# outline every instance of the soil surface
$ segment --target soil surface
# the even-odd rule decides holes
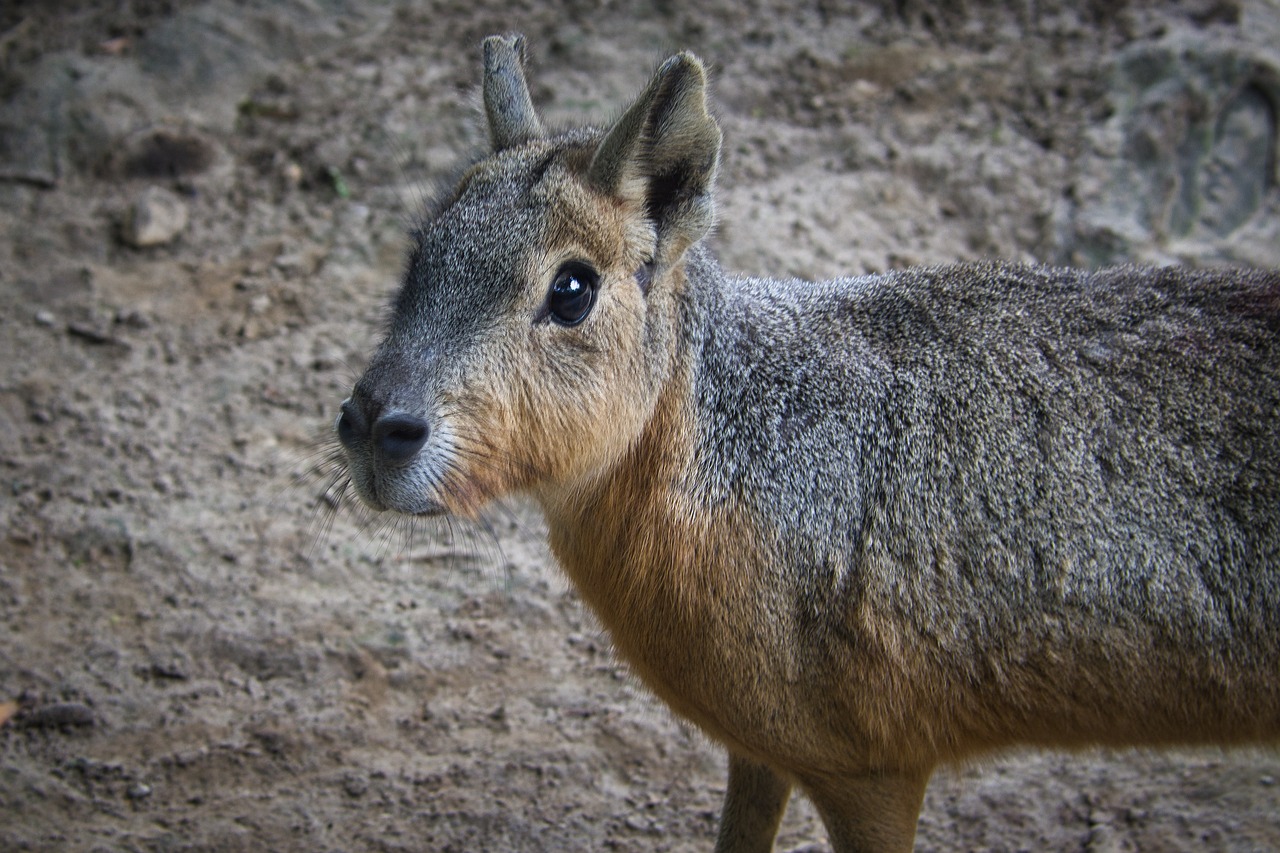
[[[0,7],[0,526],[0,850],[710,850],[724,781],[722,753],[653,700],[612,656],[609,642],[549,558],[538,513],[516,499],[492,510],[485,525],[407,523],[335,504],[327,464],[330,423],[374,343],[418,207],[485,137],[478,119],[479,41],[488,33],[520,29],[530,38],[532,94],[552,125],[608,121],[671,50],[690,48],[709,61],[726,140],[716,247],[730,270],[821,277],[930,262],[996,257],[1087,265],[1129,261],[1280,266],[1280,200],[1276,170],[1280,8],[1273,0],[1148,3],[700,2],[636,11],[621,3],[361,2],[357,0],[15,2]],[[1280,757],[1271,751],[1189,752],[1016,753],[937,773],[920,822],[920,850],[1280,850]],[[795,799],[781,831],[779,850],[826,850],[825,835],[809,804]]]

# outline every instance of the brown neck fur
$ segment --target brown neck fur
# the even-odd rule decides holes
[[[696,697],[674,688],[676,683],[696,681],[689,670],[698,663],[681,652],[697,644],[696,633],[708,630],[704,597],[708,588],[725,588],[729,569],[727,562],[710,563],[694,554],[694,545],[715,534],[705,514],[688,505],[688,496],[678,485],[692,473],[694,424],[688,389],[690,381],[687,369],[664,389],[653,415],[639,439],[614,469],[547,509],[552,548],[588,604],[605,623],[618,649],[662,697],[695,718],[707,716]]]

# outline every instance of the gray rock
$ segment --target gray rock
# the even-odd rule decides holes
[[[1155,261],[1176,259],[1186,244],[1225,260],[1233,260],[1232,239],[1267,213],[1274,203],[1277,135],[1276,103],[1280,103],[1280,72],[1268,60],[1233,45],[1204,44],[1197,40],[1174,38],[1157,45],[1143,44],[1126,51],[1115,65],[1111,82],[1112,117],[1094,134],[1095,170],[1080,181],[1080,203],[1064,261],[1094,265],[1134,256]],[[1254,263],[1277,263],[1279,258],[1249,258]]]
[[[189,218],[187,205],[179,196],[161,187],[151,186],[144,190],[134,202],[125,219],[122,235],[125,242],[135,247],[142,248],[167,244],[176,239],[187,226]]]
[[[121,141],[166,122],[174,122],[219,137],[233,133],[240,103],[256,82],[286,62],[321,57],[349,43],[349,31],[377,32],[391,20],[394,3],[345,0],[296,0],[303,14],[287,15],[258,14],[241,9],[233,0],[218,0],[183,7],[153,23],[130,47],[136,59],[126,62],[104,52],[86,55],[74,50],[54,50],[11,75],[0,114],[0,178],[51,189],[71,172],[96,174],[118,154]]]

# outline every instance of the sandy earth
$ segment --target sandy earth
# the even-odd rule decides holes
[[[374,341],[416,207],[483,136],[477,121],[478,43],[486,33],[518,28],[529,36],[534,97],[551,123],[606,122],[672,48],[692,48],[711,63],[726,142],[717,248],[731,270],[815,276],[990,256],[1083,264],[1129,261],[1280,265],[1280,201],[1276,164],[1280,7],[1274,0],[1165,3],[737,3],[715,0],[636,13],[620,3],[134,1],[116,4],[20,2],[0,6],[0,703],[0,850],[709,850],[723,786],[721,753],[645,695],[548,557],[538,514],[517,500],[493,509],[482,527],[376,519],[332,498],[324,435]],[[920,850],[1280,850],[1280,757],[1270,751],[1179,753],[1014,754],[936,776],[920,824]],[[778,849],[825,850],[824,833],[807,802],[793,802]],[[159,235],[147,237],[128,211],[145,198]]]

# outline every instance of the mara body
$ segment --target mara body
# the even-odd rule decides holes
[[[353,488],[375,510],[474,516],[496,497],[528,493],[543,507],[555,555],[634,670],[665,702],[729,749],[730,775],[717,849],[767,851],[794,785],[814,800],[837,851],[910,849],[926,781],[935,766],[1010,745],[1148,745],[1274,741],[1280,733],[1280,282],[1277,272],[1122,268],[1093,272],[997,264],[926,268],[819,283],[728,276],[707,250],[721,132],[707,111],[704,68],[688,53],[671,58],[613,127],[547,133],[528,98],[519,37],[486,40],[484,94],[492,147],[422,219],[384,340],[343,406],[336,425]]]

